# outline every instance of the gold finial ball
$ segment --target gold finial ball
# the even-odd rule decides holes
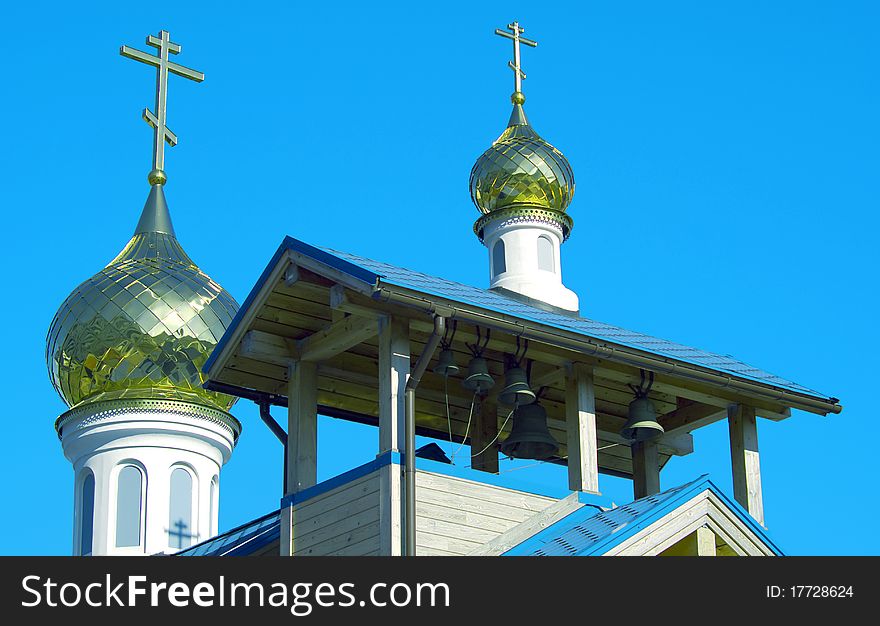
[[[148,175],[148,180],[151,185],[163,185],[167,182],[167,177],[164,171],[157,169],[153,169]]]
[[[523,105],[525,102],[525,95],[519,91],[515,91],[511,96],[511,100],[512,104],[517,105]]]

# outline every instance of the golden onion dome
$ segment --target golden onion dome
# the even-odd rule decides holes
[[[525,98],[518,92],[513,95],[514,108],[507,127],[498,139],[477,160],[470,174],[470,191],[473,202],[484,216],[475,225],[475,230],[482,239],[482,228],[490,219],[510,215],[534,216],[559,222],[567,238],[572,226],[572,220],[564,214],[572,199],[575,189],[573,170],[562,153],[538,135],[529,124],[522,107]]]
[[[236,398],[202,389],[204,378],[201,368],[239,308],[232,296],[198,268],[188,256],[176,238],[160,181],[151,180],[153,185],[134,235],[122,251],[102,270],[76,288],[64,302],[54,317],[47,336],[47,360],[50,378],[57,391],[70,407],[111,399],[170,399],[195,403],[225,411],[231,407]]]

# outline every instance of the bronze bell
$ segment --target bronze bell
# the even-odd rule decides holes
[[[495,382],[489,371],[486,359],[482,357],[475,357],[470,360],[468,367],[468,375],[462,382],[462,386],[467,389],[481,394],[486,392],[494,386]]]
[[[530,404],[536,400],[536,394],[529,388],[526,372],[520,367],[512,367],[506,371],[504,388],[500,392],[498,396],[498,400],[501,404],[509,406],[518,406]]]
[[[437,364],[432,371],[444,377],[457,374],[460,369],[454,362],[454,353],[448,348],[444,348],[440,353]]]
[[[524,459],[546,459],[554,455],[559,450],[559,445],[549,432],[546,411],[539,403],[535,402],[517,408],[513,416],[513,427],[510,435],[500,446],[500,451],[510,457]]]
[[[628,419],[620,432],[621,436],[631,441],[640,442],[652,439],[664,433],[664,429],[657,421],[656,411],[652,402],[646,395],[638,395],[628,406]]]

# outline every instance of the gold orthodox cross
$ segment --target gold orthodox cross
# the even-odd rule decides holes
[[[157,68],[157,82],[155,112],[145,108],[143,112],[143,119],[154,129],[153,170],[150,175],[150,182],[162,184],[165,180],[164,169],[164,161],[165,141],[171,146],[177,145],[177,137],[166,125],[167,82],[169,72],[197,82],[204,81],[204,74],[173,62],[169,58],[171,54],[180,54],[181,46],[171,41],[169,33],[163,29],[157,37],[149,35],[145,43],[158,49],[157,57],[123,45],[120,49],[121,55]]]
[[[512,32],[506,32],[500,29],[495,29],[495,34],[513,40],[513,48],[514,60],[507,65],[514,71],[515,81],[515,94],[522,94],[522,80],[526,79],[526,74],[521,70],[520,49],[520,43],[532,47],[539,45],[534,41],[520,36],[524,31],[516,21],[507,26],[507,29]]]

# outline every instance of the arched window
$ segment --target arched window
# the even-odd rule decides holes
[[[116,538],[116,547],[122,547],[140,546],[141,542],[143,476],[141,470],[134,466],[128,465],[120,470],[117,482]]]
[[[171,472],[170,493],[169,520],[168,525],[169,547],[179,549],[188,547],[193,544],[192,540],[196,535],[193,526],[193,508],[192,504],[193,494],[193,479],[191,474],[185,469],[178,467]]]
[[[210,508],[209,531],[212,536],[217,534],[217,524],[216,520],[218,516],[219,509],[218,508],[218,477],[214,476],[211,481],[210,488]]]
[[[499,239],[493,246],[492,254],[493,276],[496,276],[506,271],[505,246],[503,240]]]
[[[542,235],[538,237],[537,243],[538,263],[538,269],[555,272],[555,268],[554,257],[555,257],[553,244],[549,237]]]
[[[80,542],[80,555],[85,556],[91,555],[93,548],[94,506],[95,490],[95,481],[93,473],[87,470],[81,489],[81,519]]]

